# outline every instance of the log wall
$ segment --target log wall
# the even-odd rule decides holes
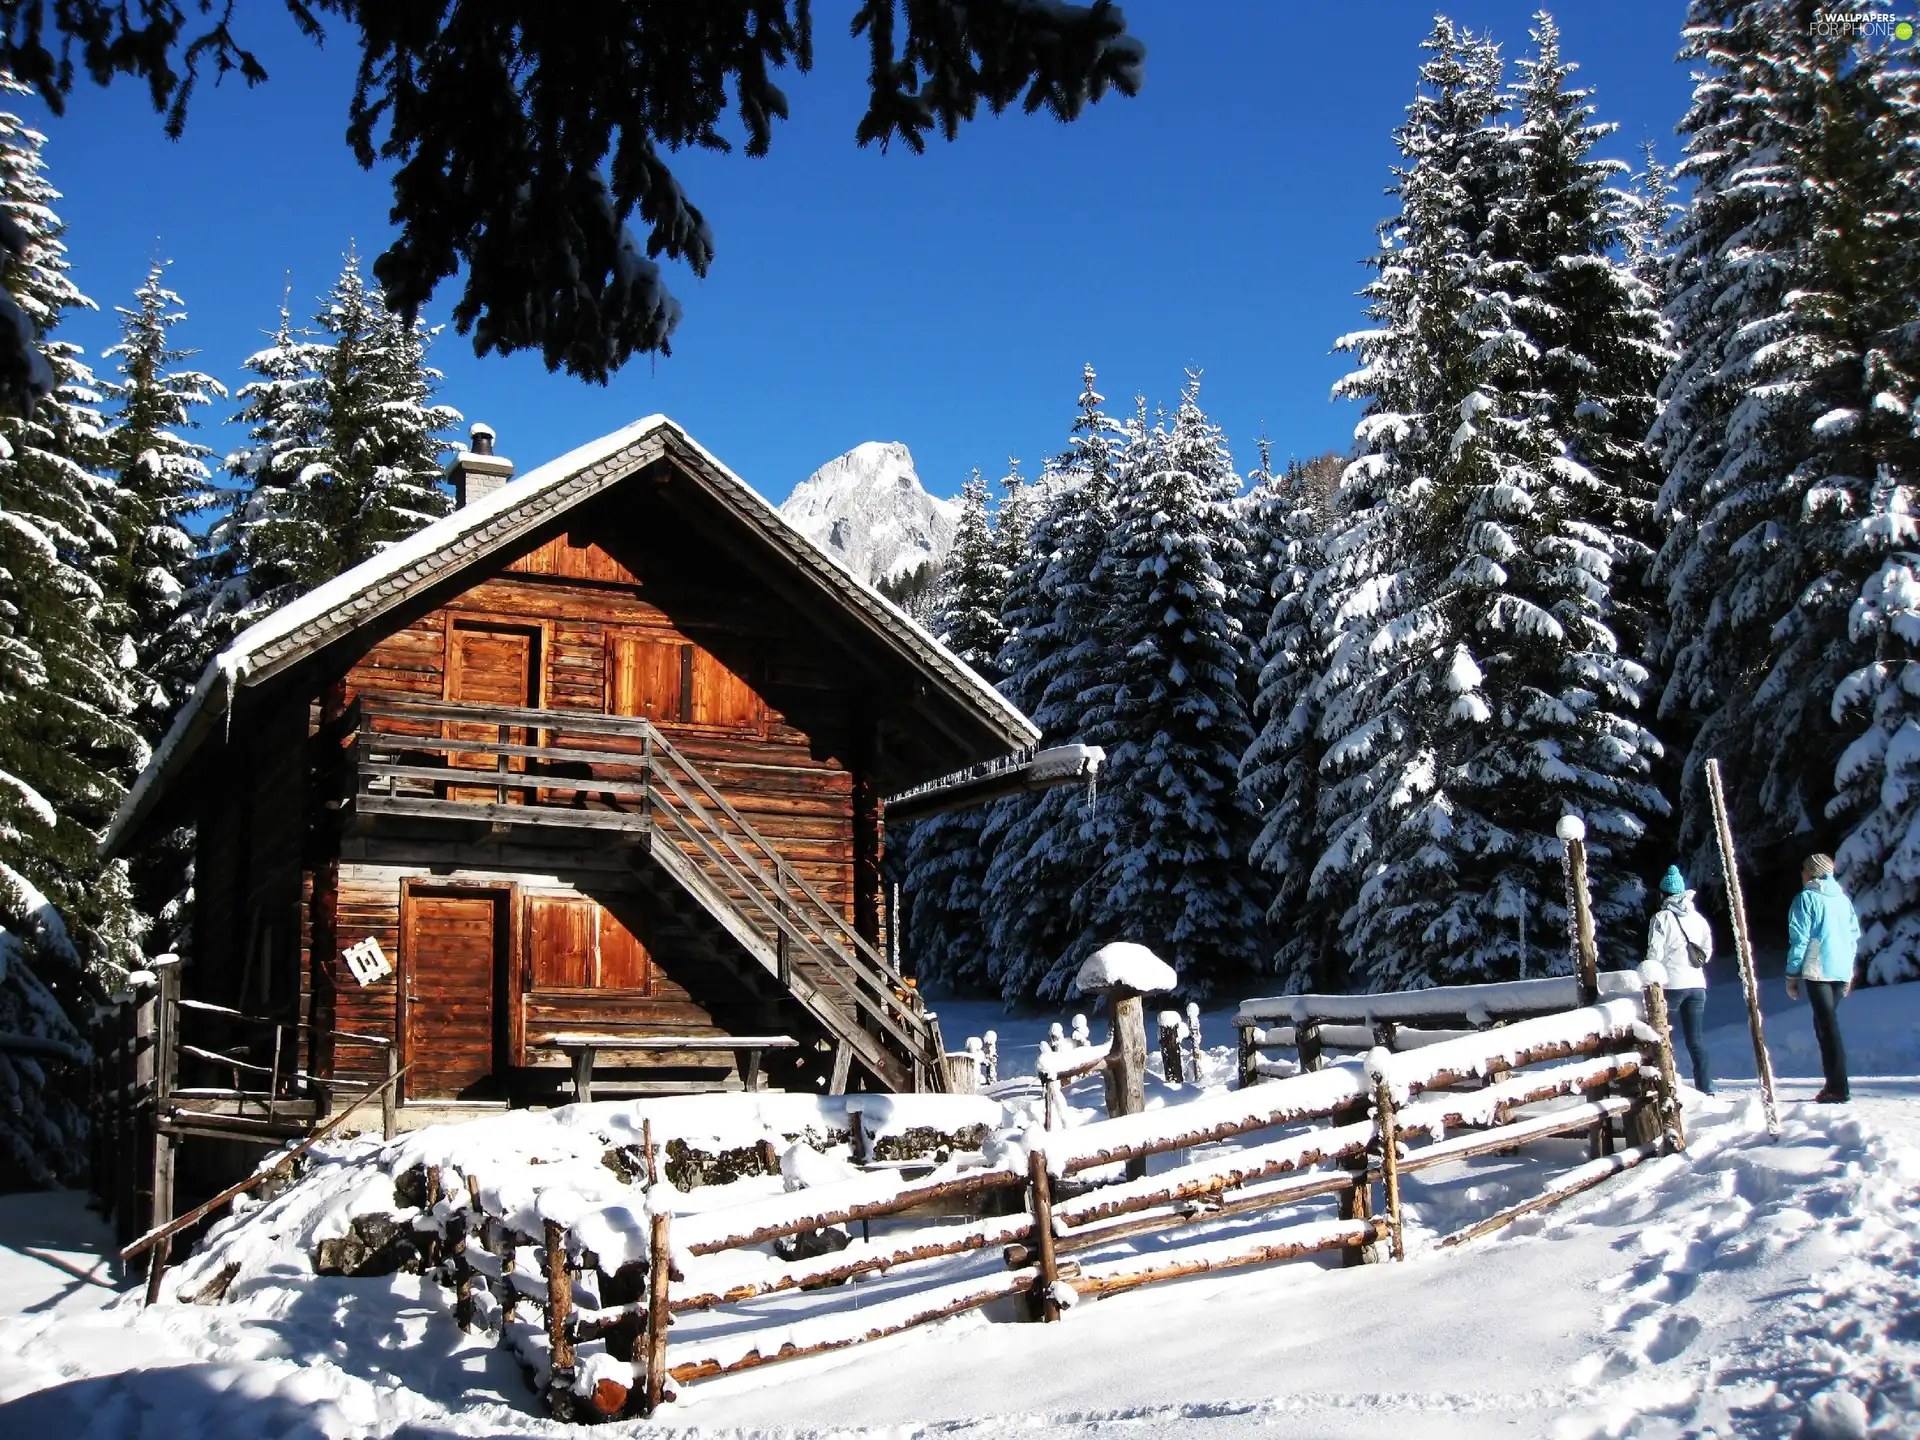
[[[476,662],[512,666],[517,655],[537,655],[522,703],[563,713],[648,714],[672,743],[831,905],[871,927],[872,906],[857,904],[855,806],[862,699],[827,645],[808,636],[770,594],[756,594],[752,579],[696,553],[650,554],[624,540],[619,559],[604,546],[567,533],[542,537],[440,606],[369,633],[345,669],[341,704],[358,698],[465,699]],[[433,834],[398,826],[317,846],[293,896],[302,921],[302,975],[316,1020],[346,1031],[401,1038],[406,1003],[398,975],[362,987],[340,956],[345,947],[372,936],[399,971],[406,889],[418,884],[494,887],[508,896],[498,1056],[506,1069],[563,1067],[567,1060],[538,1041],[576,1031],[705,1036],[762,1028],[769,1015],[732,993],[709,961],[658,942],[628,855],[609,848],[604,834],[582,830],[576,844],[504,861],[511,844],[466,844],[470,833],[444,824]],[[604,935],[630,934],[643,957],[606,962],[617,983],[597,987],[558,983],[576,961],[548,957],[535,967],[533,947],[560,945],[567,901],[600,906]],[[602,1055],[605,1067],[733,1073],[728,1051]],[[330,1062],[344,1078],[378,1079],[379,1052],[342,1047]],[[662,714],[635,697],[655,672],[689,686]],[[528,644],[475,645],[474,628],[490,624],[530,636]],[[489,702],[516,703],[505,678],[481,677]],[[216,847],[235,843],[216,825],[204,842]],[[315,705],[309,728],[319,730],[327,707]],[[861,844],[862,874],[878,871]],[[414,1003],[447,1005],[454,997],[434,996]]]

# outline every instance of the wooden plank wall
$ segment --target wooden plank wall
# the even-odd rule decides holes
[[[424,866],[349,862],[340,864],[338,920],[341,947],[372,936],[392,959],[399,956],[403,884],[411,880],[439,887],[512,890],[509,982],[503,1000],[510,1019],[522,995],[528,968],[521,952],[530,901],[591,899],[615,909],[634,931],[645,934],[639,891],[621,892],[609,888],[616,878],[604,871],[566,875],[518,870],[436,867],[430,875]],[[538,1040],[590,1028],[596,1032],[714,1036],[726,1033],[692,994],[673,955],[655,952],[649,993],[597,995],[589,991],[527,994],[525,1032],[504,1035],[510,1063],[531,1068],[562,1068],[568,1063],[559,1052],[540,1049]],[[352,1032],[391,1036],[397,1033],[398,1000],[396,975],[362,987],[336,954],[327,971],[335,992],[336,1027]],[[609,1055],[600,1063],[616,1069],[695,1065],[725,1069],[732,1063],[729,1054],[664,1052],[650,1055]],[[378,1078],[379,1056],[368,1049],[342,1046],[335,1060],[342,1077]]]
[[[258,1014],[292,1013],[299,990],[295,962],[306,946],[300,919],[305,818],[307,717],[305,701],[289,696],[269,705],[235,735],[220,783],[207,785],[207,802],[198,819],[195,866],[194,962],[190,971],[190,994]]]
[[[647,631],[648,638],[706,645],[752,685],[766,705],[765,736],[714,727],[662,725],[672,742],[850,923],[855,919],[853,783],[849,759],[854,701],[841,693],[829,656],[810,652],[805,637],[784,634],[774,606],[745,604],[739,593],[699,593],[677,584],[655,604],[644,598],[655,587],[574,581],[557,577],[522,578],[533,564],[565,561],[569,570],[628,573],[596,546],[574,546],[561,540],[540,547],[502,573],[380,641],[347,674],[351,693],[437,699],[444,694],[448,625],[455,616],[539,621],[547,627],[546,708],[606,713],[608,707],[607,632],[621,627]],[[804,731],[787,713],[796,703],[807,712]]]
[[[854,697],[825,647],[791,631],[781,606],[751,592],[751,580],[723,581],[719,568],[682,555],[642,579],[602,548],[562,535],[545,540],[445,604],[378,639],[346,672],[346,694],[440,700],[447,691],[450,628],[480,617],[541,626],[543,706],[561,712],[610,712],[609,633],[638,633],[646,642],[700,645],[749,682],[762,704],[755,727],[664,724],[670,740],[850,923],[854,917]],[[399,963],[402,886],[410,878],[514,886],[512,928],[517,958],[530,898],[596,896],[644,932],[645,915],[630,915],[618,894],[626,859],[598,854],[590,833],[582,853],[529,868],[487,868],[470,853],[449,867],[441,847],[422,843],[417,858],[399,833],[353,843],[334,869],[317,859],[306,874],[305,900],[337,870],[334,934],[317,970],[303,966],[329,1023],[342,1030],[396,1037],[399,1005],[392,978],[362,988],[339,957],[340,949],[370,935]],[[535,992],[518,1004],[525,968],[516,957],[505,1007],[527,1027],[507,1037],[509,1059],[532,1066],[563,1066],[566,1060],[527,1042],[582,1029],[716,1036],[726,1032],[695,996],[714,993],[712,977],[684,973],[691,961],[651,946],[653,970],[650,993]],[[667,1052],[655,1056],[606,1057],[611,1065],[732,1067],[730,1054]],[[334,1060],[342,1077],[376,1078],[379,1055],[361,1047],[341,1047]],[[303,905],[308,946],[321,906]]]

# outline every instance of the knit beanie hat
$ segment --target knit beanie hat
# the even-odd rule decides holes
[[[1659,885],[1660,892],[1667,895],[1677,895],[1685,892],[1687,888],[1683,875],[1677,865],[1670,865]]]
[[[1825,854],[1815,854],[1808,857],[1805,862],[1805,870],[1813,879],[1834,875],[1835,865],[1833,858]]]

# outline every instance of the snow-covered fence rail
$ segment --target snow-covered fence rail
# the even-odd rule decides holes
[[[770,1194],[751,1177],[753,1199],[681,1190],[664,1180],[667,1156],[645,1118],[635,1147],[628,1125],[554,1127],[573,1151],[551,1159],[455,1142],[463,1127],[414,1133],[342,1177],[301,1231],[319,1274],[368,1275],[415,1268],[448,1286],[455,1320],[493,1332],[518,1358],[554,1416],[578,1421],[649,1414],[685,1383],[844,1348],[997,1302],[1016,1301],[1034,1318],[1053,1319],[1072,1304],[1166,1280],[1330,1252],[1353,1264],[1406,1254],[1402,1181],[1430,1169],[1560,1136],[1588,1135],[1592,1155],[1533,1195],[1438,1242],[1454,1244],[1569,1196],[1682,1142],[1662,995],[1651,985],[1645,998],[1621,997],[1393,1054],[1379,1046],[1365,1058],[1247,1089],[1208,1091],[1173,1105],[1059,1131],[995,1132],[978,1151],[947,1145],[926,1165],[860,1170],[796,1139],[778,1164],[788,1190]],[[188,1278],[196,1299],[217,1298],[245,1262],[242,1226],[225,1235]],[[1164,1168],[1129,1177],[1156,1157]]]
[[[312,1259],[320,1273],[381,1274],[404,1262],[452,1289],[454,1317],[463,1328],[496,1329],[556,1418],[587,1421],[647,1414],[673,1396],[668,1386],[841,1348],[1033,1290],[1034,1270],[1005,1271],[998,1258],[1010,1242],[1033,1239],[1034,1221],[1028,1211],[916,1225],[902,1233],[864,1237],[787,1260],[781,1243],[942,1208],[992,1209],[991,1192],[1018,1192],[1028,1181],[1026,1166],[940,1164],[914,1178],[890,1168],[688,1215],[670,1213],[680,1191],[656,1181],[664,1161],[648,1132],[639,1148],[647,1184],[610,1202],[557,1186],[530,1192],[521,1181],[493,1186],[482,1173],[460,1174],[424,1164],[396,1183],[409,1197],[402,1216],[358,1215],[319,1245]],[[730,1311],[727,1324],[682,1341],[668,1333],[674,1317],[810,1292],[883,1272],[901,1294],[801,1319],[776,1314],[772,1327],[740,1325]],[[916,1282],[926,1264],[976,1254],[985,1261],[961,1276]]]
[[[1290,1072],[1266,1059],[1266,1051],[1293,1050],[1297,1071],[1321,1069],[1330,1050],[1361,1052],[1381,1045],[1392,1051],[1410,1050],[1456,1038],[1463,1032],[1570,1011],[1582,1003],[1577,976],[1563,976],[1500,983],[1431,988],[1383,994],[1333,995],[1305,994],[1243,1000],[1233,1020],[1238,1036],[1240,1084],[1248,1087],[1267,1075]],[[1638,994],[1642,985],[1632,970],[1599,973],[1599,999]]]
[[[1396,1257],[1405,1253],[1399,1180],[1410,1173],[1568,1133],[1587,1132],[1595,1164],[1581,1178],[1481,1225],[1497,1224],[1584,1188],[1671,1145],[1682,1144],[1662,997],[1654,986],[1646,1002],[1658,1024],[1647,1025],[1638,998],[1621,998],[1435,1042],[1396,1056],[1382,1045],[1370,1051],[1365,1066],[1337,1065],[1258,1087],[1215,1093],[1185,1105],[1094,1123],[1045,1139],[1045,1164],[1034,1169],[1035,1191],[1099,1168],[1280,1129],[1279,1137],[1133,1179],[1104,1184],[1054,1203],[1044,1192],[1032,1196],[1032,1208],[1051,1219],[1036,1251],[1014,1246],[1009,1264],[1037,1263],[1045,1293],[1106,1294],[1163,1279],[1337,1248],[1364,1260],[1375,1241],[1388,1240]],[[1160,1253],[1150,1261],[1132,1255],[1069,1271],[1063,1255],[1109,1247],[1146,1235],[1284,1207],[1327,1195],[1338,1198],[1337,1218],[1291,1222],[1275,1230]],[[1375,1211],[1374,1185],[1385,1189],[1385,1209]],[[1623,1121],[1623,1149],[1614,1147],[1614,1122]],[[1471,1078],[1483,1088],[1462,1092],[1452,1088]],[[1449,1139],[1448,1128],[1478,1127]]]

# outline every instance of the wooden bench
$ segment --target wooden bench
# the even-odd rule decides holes
[[[766,1050],[796,1048],[799,1042],[788,1036],[636,1036],[612,1034],[565,1034],[533,1042],[536,1048],[558,1049],[572,1059],[574,1099],[581,1104],[592,1100],[592,1072],[595,1055],[601,1051],[638,1052],[689,1051],[733,1051],[744,1057],[739,1063],[745,1090],[759,1090],[761,1057]]]

